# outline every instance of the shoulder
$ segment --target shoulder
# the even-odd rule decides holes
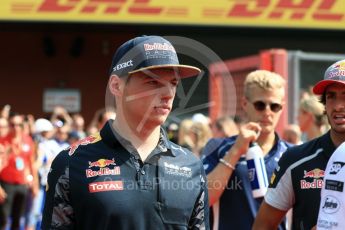
[[[220,152],[225,152],[230,149],[233,144],[235,143],[237,136],[231,136],[233,137],[223,138],[213,138],[208,141],[202,152],[202,156],[203,158],[207,158],[208,156],[213,154],[217,154]]]
[[[100,133],[96,133],[80,140],[73,144],[65,150],[68,150],[68,154],[71,156],[78,150],[84,146],[89,146],[94,144],[102,140]]]
[[[176,157],[190,159],[188,160],[194,161],[198,161],[199,159],[187,148],[181,146],[170,141],[169,140],[169,145],[171,150]]]
[[[69,162],[70,155],[68,154],[68,150],[64,150],[60,152],[54,159],[51,166],[52,169],[59,170],[66,168]]]
[[[202,163],[201,161],[196,155],[186,148],[181,147],[181,146],[176,144],[172,142],[170,142],[170,149],[175,157],[172,158],[171,161],[181,166],[188,166],[199,169],[201,166],[202,168]]]
[[[314,139],[303,144],[289,147],[279,160],[277,170],[281,172],[279,174],[285,173],[286,170],[291,170],[312,159],[318,155],[319,153],[323,151],[322,145],[320,141],[322,137],[321,137]]]

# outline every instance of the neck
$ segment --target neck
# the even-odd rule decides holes
[[[13,138],[17,139],[22,138],[23,134],[22,136],[22,133],[18,132],[14,132],[13,134]]]
[[[159,140],[160,132],[160,126],[154,126],[145,125],[139,129],[137,124],[128,124],[125,119],[121,119],[121,116],[117,116],[113,124],[114,129],[123,137],[129,141],[130,141],[132,145],[136,148],[143,161],[146,159],[146,158],[157,145]]]
[[[335,146],[336,147],[337,147],[344,142],[345,142],[345,137],[344,133],[339,133],[332,129],[331,128],[330,134],[332,141]]]
[[[271,150],[275,143],[275,133],[273,132],[272,132],[265,134],[266,133],[261,133],[257,140],[257,142],[262,149],[265,156],[270,150]]]

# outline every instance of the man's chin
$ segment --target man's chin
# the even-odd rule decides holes
[[[270,125],[268,126],[261,126],[261,133],[266,134],[271,133],[273,131],[274,133],[274,128]]]

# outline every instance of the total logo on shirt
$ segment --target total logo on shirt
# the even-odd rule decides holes
[[[103,192],[110,191],[123,190],[123,181],[106,181],[102,182],[98,182],[90,183],[89,186],[89,191],[90,193]]]

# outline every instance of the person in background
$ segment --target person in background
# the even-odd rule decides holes
[[[172,142],[177,144],[178,142],[178,131],[179,129],[178,124],[174,123],[170,123],[167,129],[167,132],[169,140],[172,141]]]
[[[324,113],[324,106],[319,100],[316,96],[310,96],[302,99],[300,103],[300,107],[298,117],[298,123],[302,132],[305,136],[306,141],[316,138],[322,135],[327,132],[329,127],[326,115]]]
[[[186,148],[191,151],[194,147],[194,144],[191,135],[191,128],[193,124],[193,123],[192,119],[186,119],[182,120],[179,126],[178,137],[178,145],[182,146],[182,147]]]
[[[79,139],[82,139],[86,137],[85,126],[85,122],[83,116],[80,114],[74,114],[72,117],[73,122],[72,123],[72,127],[71,132],[77,132]]]
[[[208,124],[209,123],[198,122],[194,122],[190,129],[190,137],[192,141],[192,152],[199,158],[201,157],[201,153],[204,147],[209,140],[211,137],[212,139],[212,132]]]
[[[228,137],[236,135],[238,135],[239,130],[238,127],[232,118],[228,116],[226,116],[217,119],[212,126],[213,137],[216,138],[221,138]]]
[[[10,125],[10,132],[8,136],[8,143],[10,151],[8,155],[8,164],[0,171],[0,193],[3,201],[0,205],[0,228],[4,229],[10,216],[11,220],[11,229],[19,229],[20,225],[20,218],[23,216],[28,192],[28,187],[34,196],[37,194],[38,188],[38,181],[37,170],[34,164],[36,154],[34,144],[32,138],[24,133],[24,120],[22,115],[13,113],[15,114],[10,115],[9,121]]]
[[[0,117],[0,143],[1,143],[5,142],[8,138],[7,139],[9,132],[9,123],[7,119],[2,117]]]
[[[60,124],[62,121],[62,123],[69,131],[71,128],[73,123],[73,119],[72,118],[68,112],[65,108],[60,106],[55,106],[54,109],[50,118],[51,123],[54,125],[61,126],[57,124]]]
[[[345,59],[329,66],[324,75],[324,79],[315,84],[313,91],[316,95],[321,95],[321,102],[324,104],[326,113],[331,129],[326,134],[298,146],[291,147],[283,154],[273,175],[271,178],[269,187],[256,219],[253,229],[256,230],[275,229],[290,208],[293,208],[292,223],[292,229],[310,229],[317,224],[317,219],[320,203],[320,192],[322,187],[325,170],[328,161],[336,148],[345,141]]]
[[[297,145],[302,144],[301,137],[301,131],[299,125],[293,124],[289,124],[284,130],[282,135],[282,139],[292,144]]]
[[[37,148],[37,155],[35,163],[37,170],[38,168],[39,182],[39,190],[37,196],[33,197],[33,201],[28,214],[28,219],[26,225],[26,230],[31,230],[40,229],[41,224],[45,193],[47,181],[47,177],[50,167],[52,161],[60,151],[61,149],[57,147],[56,142],[52,139],[54,135],[54,127],[50,121],[44,118],[40,118],[35,121],[34,125],[35,135],[35,140]]]
[[[90,135],[99,132],[106,122],[110,119],[115,119],[116,115],[115,111],[110,111],[112,110],[107,111],[107,110],[103,108],[96,111],[93,118],[88,127],[87,131],[88,135]]]
[[[210,205],[212,205],[213,215],[213,229],[227,230],[232,228],[244,230],[250,230],[251,228],[263,198],[253,198],[245,156],[251,142],[257,142],[263,151],[266,170],[268,178],[272,175],[273,171],[277,164],[277,162],[285,150],[289,147],[288,143],[280,139],[275,130],[285,102],[285,80],[278,74],[264,70],[258,70],[249,73],[244,82],[244,96],[241,104],[247,118],[247,122],[241,125],[239,135],[226,138],[214,138],[209,141],[203,151],[203,162],[208,178],[208,186]],[[279,229],[285,229],[285,223],[283,222],[279,225]]]

